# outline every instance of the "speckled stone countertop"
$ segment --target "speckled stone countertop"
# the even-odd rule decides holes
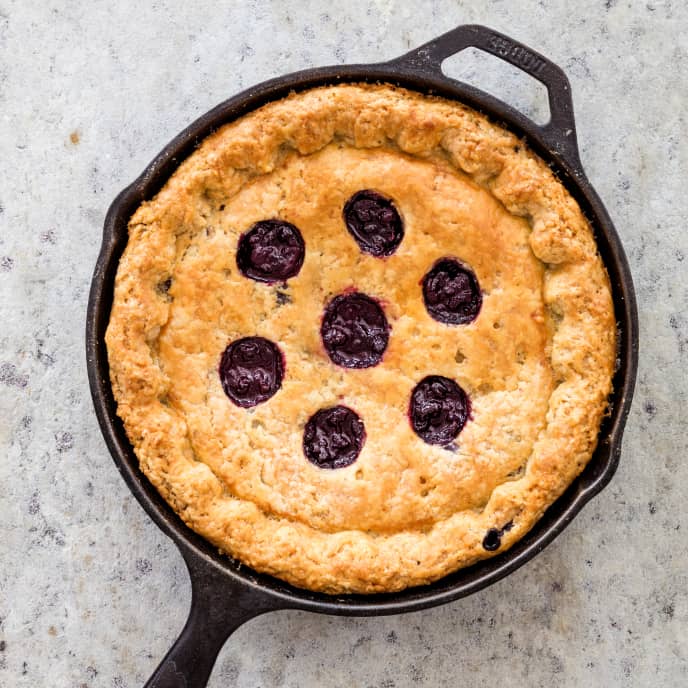
[[[613,482],[544,553],[506,579],[469,598],[436,609],[395,617],[349,620],[288,611],[265,615],[243,626],[223,648],[209,686],[400,688],[404,686],[687,686],[688,678],[688,443],[684,429],[688,399],[688,193],[688,121],[688,6],[679,0],[432,1],[421,6],[401,1],[322,3],[301,0],[291,3],[139,2],[30,2],[0,0],[0,605],[0,686],[15,687],[132,688],[143,684],[183,625],[191,593],[182,557],[146,516],[119,476],[103,442],[92,409],[86,378],[83,332],[88,289],[108,205],[169,139],[196,117],[237,91],[275,75],[315,65],[389,59],[461,23],[484,23],[527,43],[565,68],[572,82],[582,159],[626,246],[638,293],[641,321],[641,367],[619,470]],[[523,76],[493,62],[456,58],[447,69],[488,87],[535,116],[546,101]]]

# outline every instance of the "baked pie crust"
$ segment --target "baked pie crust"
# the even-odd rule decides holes
[[[304,588],[329,593],[376,593],[425,584],[510,547],[528,531],[590,461],[607,403],[615,360],[615,322],[609,282],[589,225],[579,207],[545,163],[512,134],[465,105],[386,85],[347,84],[308,90],[268,104],[211,134],[181,165],[155,197],[138,208],[129,222],[129,240],[119,265],[106,340],[114,397],[142,470],[181,518],[220,550],[255,569]],[[390,327],[385,353],[378,365],[357,369],[338,366],[329,358],[319,334],[325,307],[335,296],[355,290],[365,293],[382,305]],[[284,358],[283,384],[268,400],[248,409],[233,403],[224,392],[217,367],[228,344],[243,337],[263,337],[277,344]],[[274,217],[297,226],[306,245],[303,266],[283,284],[248,279],[237,267],[238,239],[256,223]],[[457,382],[470,400],[470,416],[454,444],[426,444],[409,423],[409,400],[416,384],[427,376],[443,376]],[[434,320],[424,304],[421,282],[435,263],[448,256],[470,266],[482,289],[482,305],[475,321],[456,325]],[[316,411],[336,404],[353,409],[365,425],[365,442],[355,462],[330,471],[304,457],[304,427]],[[403,238],[391,256],[366,254],[345,226],[342,208],[355,193],[369,188],[392,200],[403,221]]]

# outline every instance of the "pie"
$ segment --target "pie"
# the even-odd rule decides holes
[[[389,592],[426,584],[509,548],[526,534],[590,461],[608,404],[615,362],[615,320],[609,281],[590,226],[576,202],[553,173],[518,137],[463,104],[383,84],[346,84],[307,90],[268,104],[222,127],[203,141],[151,200],[142,203],[130,219],[128,242],[119,264],[106,339],[112,388],[126,432],[145,475],[187,525],[233,559],[299,587],[332,594]]]

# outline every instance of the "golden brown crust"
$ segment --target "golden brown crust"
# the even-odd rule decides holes
[[[576,203],[544,164],[514,136],[463,105],[383,85],[342,85],[311,90],[267,105],[214,133],[186,160],[154,199],[142,205],[130,220],[128,245],[120,262],[107,341],[113,389],[124,424],[145,474],[186,522],[215,545],[250,566],[306,588],[332,593],[393,591],[429,582],[493,554],[481,546],[487,530],[513,524],[501,537],[501,552],[521,538],[579,473],[591,457],[611,386],[615,349],[615,324],[608,280],[589,226]],[[383,300],[392,331],[382,364],[366,370],[340,369],[330,362],[319,339],[319,321],[325,302],[350,285]],[[306,258],[300,274],[289,281],[290,303],[276,304],[276,287],[246,279],[236,269],[237,238],[256,221],[277,216],[298,226],[306,242]],[[224,396],[217,372],[220,355],[230,340],[257,334],[278,342],[286,357],[286,377],[275,397],[249,411],[235,406]],[[455,378],[471,397],[473,413],[454,452],[422,442],[405,417],[414,384],[431,373]],[[418,283],[435,260],[448,254],[472,266],[483,289],[483,307],[475,323],[451,328],[428,317]],[[322,470],[305,460],[301,446],[304,423],[319,408],[337,403],[352,406],[364,420],[368,439],[357,461],[346,469]],[[392,198],[403,216],[406,235],[396,254],[383,260],[362,253],[344,227],[341,208],[353,192],[373,188]]]

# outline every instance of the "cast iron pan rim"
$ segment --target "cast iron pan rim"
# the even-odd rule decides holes
[[[586,178],[578,159],[572,115],[568,137],[559,146],[552,132],[531,122],[516,110],[470,86],[442,76],[438,63],[422,62],[424,46],[394,61],[369,65],[334,66],[302,71],[270,80],[230,98],[194,122],[167,145],[137,180],[115,198],[105,220],[103,243],[93,279],[88,308],[86,342],[89,380],[98,421],[116,464],[134,495],[158,526],[177,543],[188,562],[200,559],[237,585],[267,598],[267,609],[294,608],[334,614],[359,615],[393,614],[431,607],[471,594],[493,583],[522,566],[561,533],[583,506],[609,482],[618,464],[622,431],[631,403],[637,365],[638,332],[634,293],[630,273],[621,245],[607,212]],[[182,522],[142,474],[116,413],[109,381],[107,358],[103,337],[109,316],[116,268],[126,241],[126,225],[131,214],[141,201],[153,196],[182,161],[210,132],[267,102],[283,97],[292,91],[345,82],[385,82],[458,100],[483,112],[527,140],[529,146],[542,156],[553,168],[592,222],[598,242],[606,251],[605,260],[613,285],[614,299],[620,330],[620,361],[610,415],[601,432],[598,447],[589,466],[522,540],[505,553],[445,577],[433,584],[396,593],[331,596],[298,589],[272,577],[260,575],[220,554]],[[474,30],[502,36],[482,27],[460,27],[437,41],[457,32]],[[598,472],[590,476],[593,463]]]

